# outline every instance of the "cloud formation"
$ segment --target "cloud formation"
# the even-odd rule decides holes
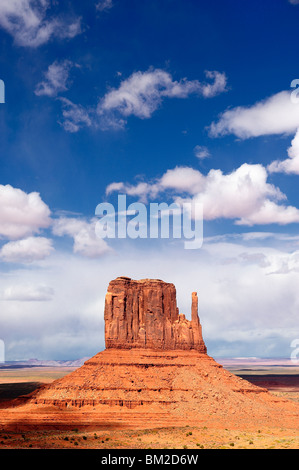
[[[14,270],[13,289],[11,277],[0,272],[1,293],[5,292],[8,301],[1,303],[1,333],[6,342],[7,360],[36,357],[40,359],[77,359],[86,356],[90,357],[104,348],[104,320],[103,316],[105,296],[110,280],[124,274],[137,280],[145,277],[158,278],[176,285],[179,310],[190,316],[190,298],[192,290],[200,293],[200,308],[203,333],[209,352],[212,356],[288,356],[290,343],[297,331],[298,319],[298,256],[292,251],[297,242],[292,244],[288,241],[275,248],[268,247],[266,239],[257,235],[250,246],[241,239],[233,240],[206,241],[194,259],[194,254],[169,245],[163,250],[125,249],[120,257],[105,258],[98,264],[87,258],[57,252],[36,268],[32,266]],[[38,301],[33,301],[34,293],[41,300],[43,296],[52,300],[43,302],[42,309]],[[283,273],[278,273],[285,262],[292,271],[285,269]],[[289,315],[282,315],[281,311],[287,311]],[[25,299],[20,309],[21,298]]]
[[[73,247],[74,253],[79,254],[88,258],[97,258],[102,256],[107,253],[111,252],[111,249],[104,240],[97,237],[95,233],[95,225],[98,219],[95,219],[88,221],[78,218],[70,218],[62,217],[54,221],[53,226],[53,235],[62,236],[66,235],[72,238],[74,242]]]
[[[197,144],[194,148],[194,153],[196,157],[200,160],[202,160],[211,156],[209,151],[207,147],[198,145]]]
[[[286,200],[286,196],[275,186],[267,182],[268,175],[266,169],[261,165],[244,164],[230,173],[225,174],[220,170],[211,169],[207,175],[203,175],[200,171],[187,167],[178,167],[168,170],[162,177],[151,183],[141,182],[135,186],[122,183],[113,183],[107,187],[106,193],[109,194],[114,191],[120,191],[129,195],[136,196],[143,200],[155,197],[163,192],[168,191],[173,199],[178,203],[189,202],[202,203],[205,220],[233,219],[237,225],[244,225],[279,224],[283,225],[291,223],[299,223],[299,210],[295,207],[282,204],[280,202]]]
[[[54,61],[48,68],[44,75],[45,79],[36,85],[35,94],[38,96],[47,96],[52,97],[57,96],[58,93],[68,90],[68,86],[69,74],[70,70],[74,65],[71,61],[67,60],[62,61]]]
[[[98,108],[99,116],[108,113],[114,113],[114,119],[118,121],[122,126],[128,116],[133,115],[142,119],[150,118],[159,107],[165,98],[186,98],[193,94],[207,98],[213,97],[225,91],[226,91],[227,80],[225,74],[215,71],[210,71],[206,72],[206,77],[212,81],[212,83],[202,83],[197,80],[191,80],[183,79],[179,81],[175,81],[169,73],[160,69],[151,69],[146,72],[135,72],[129,78],[122,81],[119,87],[108,92],[99,103]]]
[[[23,284],[19,285],[15,285],[6,287],[2,293],[0,291],[0,300],[13,301],[24,301],[28,302],[37,301],[49,301],[53,299],[54,291],[52,288],[44,285],[38,285]]]
[[[88,108],[64,98],[60,98],[63,105],[63,119],[61,124],[67,132],[76,132],[85,127],[94,127],[102,130],[115,129],[120,129],[125,126],[129,117],[133,116],[143,119],[147,119],[151,118],[153,114],[161,105],[164,99],[176,98],[185,99],[193,94],[205,98],[211,98],[227,90],[227,79],[225,74],[215,71],[209,71],[205,73],[207,78],[210,82],[201,82],[194,80],[181,79],[180,81],[173,80],[171,74],[163,70],[153,68],[145,72],[138,71],[134,73],[129,77],[121,82],[118,88],[111,89],[100,99],[96,105]]]
[[[36,191],[28,194],[20,189],[15,188],[10,185],[0,185],[0,237],[4,237],[12,240],[26,237],[39,232],[42,229],[49,227],[51,223],[49,207],[43,202],[40,196]]]
[[[113,6],[113,1],[111,0],[99,0],[96,4],[96,9],[99,11],[106,11],[110,10]]]
[[[1,0],[0,5],[0,26],[10,34],[14,38],[14,42],[19,46],[33,47],[34,48],[43,45],[53,38],[66,39],[73,38],[81,32],[81,18],[64,19],[54,16],[48,19],[47,12],[51,5],[50,0]]]
[[[8,263],[17,263],[28,264],[43,260],[51,255],[54,251],[53,240],[47,237],[41,236],[33,236],[47,229],[52,229],[52,234],[58,237],[68,236],[73,239],[73,253],[89,258],[98,258],[112,251],[105,241],[97,237],[95,233],[95,225],[98,219],[85,219],[81,217],[66,217],[52,218],[50,209],[42,200],[39,194],[34,192],[28,194],[21,190],[8,185],[4,186],[0,184],[0,239],[10,240],[0,246],[0,261]]]
[[[67,98],[61,97],[60,100],[62,104],[62,113],[63,119],[60,124],[67,132],[74,133],[78,132],[82,127],[89,127],[95,125],[94,115],[94,111],[92,109],[88,109],[81,105],[75,104]]]
[[[54,249],[53,247],[52,240],[42,237],[27,237],[29,238],[9,242],[3,245],[0,251],[0,259],[6,262],[15,263],[33,263],[31,262],[42,260],[49,256]]]
[[[287,91],[282,91],[262,101],[258,102],[252,106],[246,107],[238,107],[227,110],[221,115],[218,121],[212,123],[210,127],[210,135],[216,137],[231,134],[243,139],[265,135],[284,134],[294,134],[299,126],[299,106],[291,100],[291,93]]]
[[[288,154],[288,158],[281,161],[277,160],[272,162],[268,167],[268,171],[271,173],[275,173],[279,172],[289,174],[299,174],[299,130],[297,130],[296,134],[287,152]]]
[[[276,135],[283,134],[287,135],[296,133],[287,152],[288,158],[281,160],[276,160],[267,166],[268,173],[275,173],[299,174],[299,105],[296,99],[292,99],[292,92],[283,91],[272,96],[249,107],[238,107],[225,111],[220,117],[218,121],[212,123],[210,127],[210,136],[215,137],[231,134],[243,139],[265,135]]]

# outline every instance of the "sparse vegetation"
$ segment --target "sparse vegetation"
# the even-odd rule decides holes
[[[101,448],[112,447],[116,449],[134,448],[151,449],[186,449],[190,448],[205,449],[224,449],[242,448],[246,449],[261,448],[288,448],[299,448],[299,438],[295,430],[264,430],[260,434],[258,430],[236,434],[236,430],[223,432],[223,430],[211,428],[203,430],[202,427],[190,427],[187,432],[186,427],[180,428],[173,427],[156,429],[149,429],[136,431],[132,430],[118,430],[106,431],[104,435],[98,434],[93,431],[86,430],[80,434],[73,431],[31,431],[27,433],[0,433],[0,448],[29,447],[38,448],[42,447],[47,448]],[[191,438],[190,443],[186,441],[186,435]]]

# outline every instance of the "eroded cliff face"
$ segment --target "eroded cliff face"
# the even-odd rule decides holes
[[[192,304],[191,321],[187,320],[183,314],[179,314],[176,299],[176,290],[174,285],[160,280],[145,279],[136,281],[126,277],[120,277],[110,282],[106,296],[105,305],[105,338],[106,348],[128,349],[137,348],[172,350],[178,349],[189,350],[195,349],[202,353],[206,353],[206,347],[202,337],[202,332],[198,314],[198,300],[196,292],[192,294]]]

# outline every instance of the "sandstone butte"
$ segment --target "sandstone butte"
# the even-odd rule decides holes
[[[83,366],[50,384],[43,385],[30,394],[14,400],[0,410],[0,424],[3,429],[70,429],[74,427],[99,429],[104,428],[151,428],[161,426],[180,426],[184,425],[207,426],[222,428],[255,429],[260,426],[291,428],[298,427],[298,404],[279,397],[238,377],[226,370],[209,355],[202,336],[202,330],[198,315],[198,298],[196,293],[192,293],[191,320],[180,314],[177,306],[175,285],[158,280],[135,280],[125,277],[120,277],[110,282],[106,296],[104,317],[105,321],[105,341],[106,349],[85,362]]]

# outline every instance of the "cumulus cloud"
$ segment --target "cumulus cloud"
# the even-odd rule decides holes
[[[41,229],[49,227],[51,223],[49,207],[43,202],[40,196],[36,191],[28,194],[21,190],[8,185],[0,185],[0,237],[4,237],[10,239],[14,239],[23,238],[39,232]]]
[[[74,253],[90,258],[98,258],[111,251],[111,249],[104,240],[97,237],[95,233],[95,225],[98,219],[93,219],[90,221],[78,218],[68,218],[62,217],[54,221],[53,226],[53,235],[62,236],[66,235],[73,238],[74,241],[73,248]]]
[[[268,172],[273,173],[280,172],[290,174],[299,174],[299,130],[297,130],[296,134],[287,152],[288,154],[288,158],[284,160],[277,160],[271,163],[268,167]]]
[[[0,259],[6,262],[17,263],[31,263],[35,261],[42,260],[49,256],[54,249],[52,245],[52,240],[42,237],[28,237],[28,238],[20,240],[8,242],[9,243],[4,244],[0,250]]]
[[[205,176],[200,171],[187,167],[178,167],[168,171],[153,183],[140,183],[135,186],[122,183],[113,183],[107,187],[108,194],[114,191],[121,191],[127,194],[138,196],[144,200],[148,197],[154,197],[163,192],[170,191],[173,198],[177,203],[192,202],[203,204],[204,220],[229,219],[234,219],[236,224],[241,225],[270,224],[274,223],[283,225],[299,221],[299,209],[279,203],[287,198],[278,188],[267,182],[268,173],[262,165],[254,165],[244,164],[230,173],[225,174],[220,170],[213,169]]]
[[[95,225],[98,219],[87,220],[79,217],[69,217],[61,216],[56,219],[51,218],[51,213],[49,208],[42,200],[39,194],[35,192],[28,194],[21,190],[8,185],[4,186],[0,184],[0,237],[10,240],[0,248],[0,260],[9,263],[21,263],[25,264],[43,260],[49,256],[54,251],[53,244],[53,240],[40,236],[33,236],[42,230],[51,227],[53,234],[57,236],[68,236],[73,238],[73,252],[89,258],[97,258],[112,250],[103,239],[98,238],[95,233]]]
[[[53,16],[52,18],[47,19],[47,12],[51,4],[50,0],[1,0],[0,5],[0,26],[8,32],[13,37],[16,44],[20,46],[37,47],[48,42],[51,39],[56,37],[61,39],[72,38],[81,32],[80,18],[64,19]]]
[[[52,97],[57,96],[58,93],[68,90],[68,84],[69,74],[71,67],[75,65],[69,60],[65,60],[60,62],[58,61],[53,62],[45,73],[45,79],[39,83],[36,87],[35,94],[38,96],[47,96]]]
[[[260,102],[248,107],[238,107],[227,110],[221,115],[218,121],[212,123],[210,127],[210,133],[213,137],[232,134],[242,139],[274,134],[291,134],[295,132],[299,126],[299,106],[291,100],[291,94],[287,91],[282,91]]]
[[[174,190],[180,193],[185,192],[194,195],[199,192],[203,189],[204,185],[205,178],[203,174],[199,171],[189,167],[179,167],[179,166],[174,169],[170,169],[162,176],[158,182],[158,186],[160,191],[164,191],[168,189]]]

